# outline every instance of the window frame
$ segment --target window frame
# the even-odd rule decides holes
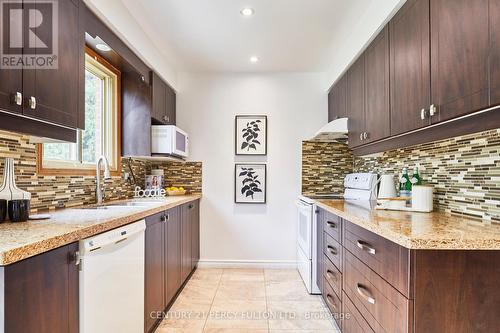
[[[114,160],[116,164],[111,167],[111,176],[121,176],[121,93],[121,72],[100,55],[86,45],[85,54],[94,60],[116,76],[116,89],[117,93],[116,100],[116,108],[113,117],[116,122],[116,127],[114,131],[116,136],[113,140],[115,144]],[[37,174],[51,176],[55,175],[72,176],[96,176],[95,164],[88,163],[87,165],[80,163],[76,163],[74,164],[62,162],[61,165],[48,166],[43,164],[43,144],[37,144]],[[77,140],[81,140],[81,134],[80,131],[77,135]]]

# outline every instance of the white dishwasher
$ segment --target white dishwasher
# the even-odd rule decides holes
[[[145,220],[137,222],[103,233],[79,242],[80,266],[80,286],[79,290],[80,302],[80,333],[108,333],[112,332],[129,333],[144,332],[144,278]]]

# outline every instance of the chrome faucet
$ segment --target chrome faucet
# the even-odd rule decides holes
[[[103,202],[104,194],[104,190],[101,185],[100,174],[100,168],[101,162],[104,162],[104,180],[111,179],[111,178],[108,159],[104,156],[102,156],[97,160],[96,167],[96,200],[98,205],[101,205]]]

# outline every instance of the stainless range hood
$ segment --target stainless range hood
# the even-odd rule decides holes
[[[348,132],[348,118],[338,118],[328,123],[319,130],[313,137],[308,140],[311,141],[331,141],[339,139],[343,139],[347,138]]]

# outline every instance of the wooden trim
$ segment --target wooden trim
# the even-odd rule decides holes
[[[394,149],[403,148],[434,141],[447,139],[459,136],[471,134],[494,129],[500,128],[500,106],[496,106],[491,108],[444,122],[435,124],[424,128],[385,139],[359,147],[353,148],[354,155],[361,156],[382,152]]]
[[[90,48],[86,46],[85,48],[85,52],[117,76],[117,80],[116,84],[117,88],[116,113],[116,134],[117,138],[116,157],[116,170],[111,170],[111,176],[121,176],[121,119],[121,71],[119,70],[106,60]],[[82,168],[48,168],[43,166],[42,157],[43,159],[43,144],[37,144],[37,167],[36,169],[37,175],[44,176],[55,176],[59,175],[64,176],[97,176],[94,168],[90,169]]]

